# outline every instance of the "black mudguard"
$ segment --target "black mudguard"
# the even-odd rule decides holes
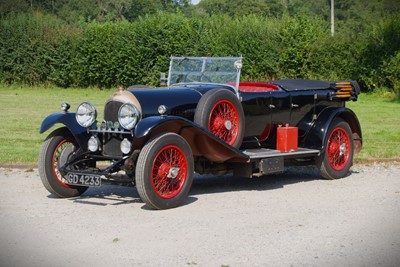
[[[359,121],[357,117],[353,111],[345,107],[327,107],[319,115],[308,133],[301,142],[302,146],[306,148],[317,149],[323,151],[325,150],[324,144],[328,136],[327,132],[329,127],[335,118],[340,118],[346,121],[349,125],[352,131],[355,144],[356,151],[360,151],[362,144],[362,134],[360,125]]]
[[[173,132],[180,135],[185,138],[192,150],[194,156],[202,156],[213,162],[223,162],[227,161],[244,162],[248,161],[248,156],[244,154],[239,150],[231,146],[205,129],[191,121],[178,116],[153,116],[141,120],[136,127],[134,132],[135,140],[134,144],[135,149],[139,149],[152,137],[165,132]]]
[[[85,128],[79,125],[76,119],[75,113],[65,112],[59,112],[51,114],[45,118],[42,122],[40,129],[41,134],[45,132],[58,123],[64,124],[70,131],[77,141],[80,147],[87,147],[87,141],[89,140],[90,136]]]

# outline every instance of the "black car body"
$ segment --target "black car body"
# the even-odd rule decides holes
[[[90,186],[98,186],[104,183],[135,184],[143,201],[152,208],[163,209],[177,206],[184,200],[190,189],[194,172],[221,174],[229,172],[246,177],[260,176],[283,171],[284,165],[289,163],[318,166],[324,178],[334,179],[346,176],[352,164],[353,154],[362,148],[362,136],[360,124],[353,111],[345,107],[345,101],[356,101],[360,90],[356,81],[333,82],[314,80],[278,80],[266,82],[240,82],[242,58],[171,57],[167,88],[145,88],[135,87],[117,91],[106,101],[103,120],[98,121],[96,108],[89,102],[83,102],[74,113],[68,111],[69,105],[65,102],[62,106],[63,112],[51,114],[43,122],[40,130],[41,134],[59,122],[65,126],[52,132],[43,143],[39,163],[40,175],[45,186],[51,193],[61,197],[70,197],[80,195]]]

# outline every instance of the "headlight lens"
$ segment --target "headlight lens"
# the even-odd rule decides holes
[[[78,107],[76,113],[76,119],[79,124],[83,127],[88,127],[92,125],[95,121],[97,116],[97,112],[94,106],[94,105],[89,102],[82,102]]]
[[[118,115],[118,120],[120,124],[124,129],[129,130],[133,129],[137,122],[139,117],[139,112],[138,110],[133,104],[129,103],[125,103],[120,107]]]
[[[124,138],[121,143],[120,145],[120,149],[123,154],[129,154],[131,150],[132,146],[132,144],[128,139]]]
[[[98,137],[94,136],[90,136],[92,137],[88,140],[88,149],[92,152],[96,152],[99,148],[100,141]]]

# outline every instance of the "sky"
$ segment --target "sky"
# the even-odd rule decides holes
[[[201,0],[191,0],[191,3],[195,5],[199,3]]]

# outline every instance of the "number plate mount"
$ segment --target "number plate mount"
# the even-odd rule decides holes
[[[101,186],[101,177],[100,175],[90,174],[77,173],[69,172],[66,177],[67,182],[65,182],[69,185],[83,186],[92,187],[96,187]]]

